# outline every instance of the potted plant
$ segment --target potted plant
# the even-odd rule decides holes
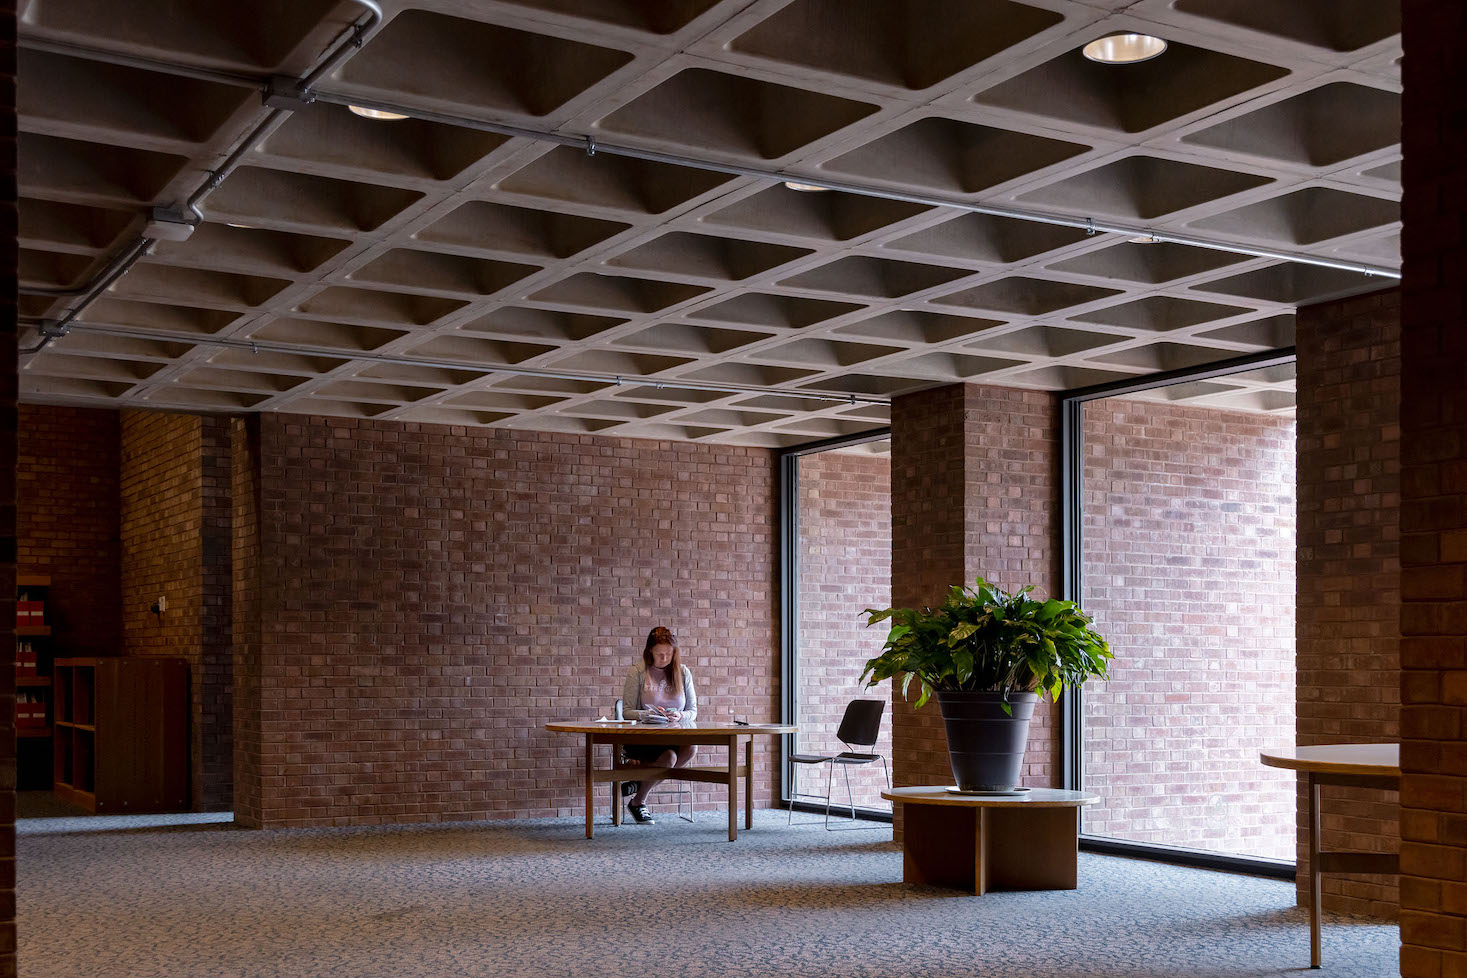
[[[861,677],[868,687],[901,674],[903,695],[910,699],[909,688],[914,678],[921,686],[915,708],[921,708],[935,692],[945,723],[951,763],[959,791],[996,792],[1012,791],[1019,780],[1030,718],[1042,694],[1057,698],[1066,687],[1078,685],[1092,677],[1105,679],[1112,654],[1105,639],[1090,627],[1093,620],[1070,601],[1032,599],[1032,585],[1010,594],[979,577],[973,587],[954,586],[938,608],[866,610],[867,626],[889,619],[892,625],[879,655],[867,662]]]

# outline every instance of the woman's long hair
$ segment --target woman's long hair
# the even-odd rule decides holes
[[[657,626],[648,633],[643,653],[644,668],[649,669],[655,665],[652,650],[656,645],[663,644],[670,645],[673,650],[672,658],[665,670],[669,687],[674,694],[681,694],[682,688],[680,651],[674,634],[665,626]]]

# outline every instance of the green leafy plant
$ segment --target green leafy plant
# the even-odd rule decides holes
[[[890,619],[891,627],[880,654],[867,662],[861,677],[868,687],[898,675],[906,675],[901,686],[905,698],[914,677],[921,685],[916,707],[924,706],[934,691],[1001,691],[1006,712],[1011,693],[1033,691],[1057,698],[1066,687],[1080,684],[1091,677],[1105,679],[1112,654],[1105,639],[1090,627],[1093,620],[1072,601],[1031,599],[1032,585],[1010,594],[979,577],[973,587],[953,586],[942,606],[918,610],[903,608],[864,611],[868,626]]]

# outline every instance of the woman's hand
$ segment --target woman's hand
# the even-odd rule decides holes
[[[671,721],[676,722],[681,720],[682,716],[681,712],[673,709],[664,709],[662,711],[663,715],[670,719]]]

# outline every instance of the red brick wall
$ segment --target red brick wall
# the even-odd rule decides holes
[[[1110,681],[1085,686],[1084,784],[1104,799],[1084,812],[1084,831],[1092,835],[1286,859],[1295,858],[1295,776],[1258,764],[1259,750],[1294,743],[1295,428],[1293,419],[1177,406],[1110,397],[1085,404],[1084,593],[1082,603],[1115,652]]]
[[[865,661],[879,652],[887,629],[884,625],[866,629],[861,610],[889,607],[891,590],[890,457],[853,451],[827,451],[798,458],[799,581],[798,742],[801,751],[823,753],[843,749],[835,736],[848,702],[858,698],[890,699],[890,681],[869,689],[857,683]],[[878,793],[887,785],[883,770],[878,763],[835,772],[834,798],[845,799],[847,773],[856,805],[883,809],[890,806]],[[824,794],[831,773],[819,767],[804,767],[796,772],[802,792]],[[875,751],[891,759],[891,719],[887,710]]]
[[[940,601],[949,586],[983,576],[1009,590],[1032,582],[1042,594],[1057,594],[1059,582],[1058,400],[1052,393],[970,385],[952,385],[894,398],[892,405],[892,600],[897,606],[917,606]],[[951,783],[945,736],[935,703],[914,712],[898,693],[894,695],[894,782],[898,785]],[[1057,707],[1042,703],[1033,716],[1023,782],[1030,785],[1058,786],[1062,777]]]
[[[1461,369],[1467,354],[1467,222],[1467,127],[1462,124],[1467,91],[1467,61],[1460,52],[1467,41],[1467,6],[1430,0],[1404,0],[1404,149],[1402,349],[1401,649],[1401,892],[1402,974],[1414,977],[1467,976],[1467,612],[1467,388]]]
[[[54,651],[61,656],[117,655],[121,650],[119,563],[119,465],[120,433],[117,412],[71,407],[23,405],[19,408],[17,481],[19,506],[18,564],[24,573],[51,576],[47,609]]]
[[[192,694],[191,731],[192,798],[196,809],[227,810],[231,801],[232,761],[230,701],[231,652],[229,644],[229,528],[228,421],[222,418],[135,411],[122,412],[121,520],[123,649],[125,654],[179,657],[189,661]],[[149,609],[160,596],[166,599],[167,608],[160,616]]]
[[[256,415],[231,420],[231,575],[233,662],[231,700],[234,714],[232,730],[233,806],[236,822],[250,826],[261,826],[264,783],[261,774],[261,623],[261,573],[259,419]]]
[[[1297,318],[1299,513],[1297,623],[1298,744],[1396,742],[1399,737],[1400,366],[1400,293],[1394,290],[1299,309]],[[1398,845],[1398,794],[1368,789],[1328,787],[1323,790],[1322,824],[1328,847],[1394,852]],[[1395,918],[1398,902],[1396,880],[1389,876],[1324,876],[1326,909]],[[1297,795],[1299,899],[1307,901],[1307,802],[1301,782]]]
[[[5,84],[0,111],[0,223],[0,247],[3,251],[0,263],[0,373],[0,645],[11,652],[11,663],[0,667],[0,978],[10,978],[16,974],[14,822],[15,818],[14,637],[14,606],[17,541],[16,482],[16,407],[18,399],[15,314],[18,258],[16,213],[15,32],[15,8],[13,0],[0,0],[0,77]]]
[[[774,457],[769,451],[734,447],[273,415],[259,417],[259,469],[236,477],[237,487],[259,479],[256,542],[236,540],[236,555],[258,547],[245,589],[259,589],[259,801],[243,797],[237,811],[265,826],[346,824],[575,814],[583,808],[582,741],[542,730],[549,719],[600,715],[609,709],[651,626],[669,624],[679,635],[698,684],[703,716],[773,720],[778,714]],[[775,798],[772,742],[757,743],[761,805]],[[243,502],[236,508],[236,529],[247,533],[252,518]],[[241,754],[254,746],[241,734]]]

